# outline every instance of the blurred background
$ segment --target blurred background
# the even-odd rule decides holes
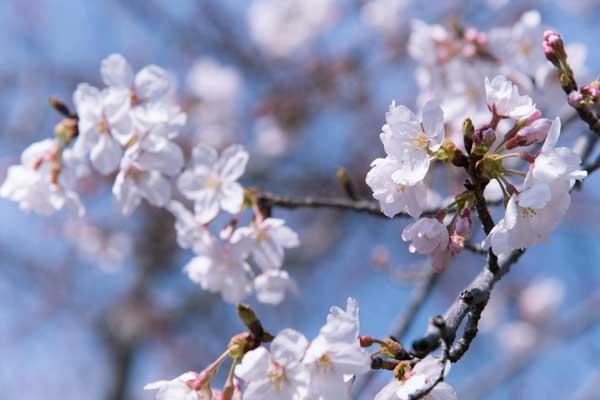
[[[338,166],[345,167],[361,198],[372,196],[364,181],[370,162],[383,154],[378,135],[391,100],[414,107],[425,92],[416,72],[420,64],[407,50],[413,18],[455,28],[471,26],[481,31],[513,26],[528,10],[538,10],[543,24],[561,32],[566,41],[588,47],[583,69],[595,77],[600,69],[600,52],[596,51],[600,34],[600,1],[516,1],[512,0],[415,2],[408,0],[312,0],[308,12],[291,14],[282,22],[257,0],[5,0],[0,3],[0,178],[28,144],[49,136],[60,117],[47,105],[48,96],[57,96],[72,104],[71,96],[79,81],[100,85],[99,62],[109,54],[121,52],[137,70],[148,64],[158,64],[172,73],[179,101],[188,115],[188,124],[177,141],[188,151],[194,143],[207,143],[220,148],[242,142],[252,156],[242,184],[284,195],[346,196],[335,177]],[[147,382],[176,376],[188,370],[199,370],[221,353],[229,337],[243,329],[232,307],[217,295],[204,292],[182,273],[182,266],[194,255],[177,247],[170,213],[145,205],[128,218],[120,216],[110,193],[112,178],[95,174],[79,184],[88,213],[81,221],[64,213],[48,218],[25,214],[14,203],[0,200],[0,399],[38,399],[151,399],[154,394],[141,390]],[[600,399],[600,207],[600,176],[593,175],[574,196],[568,216],[546,244],[533,247],[494,291],[473,346],[448,377],[463,399]],[[348,296],[356,297],[361,307],[361,331],[380,338],[390,333],[428,272],[427,260],[410,254],[399,236],[408,220],[387,220],[368,215],[320,209],[273,210],[300,234],[302,245],[286,254],[285,266],[299,286],[299,294],[274,307],[251,302],[271,332],[290,326],[314,338],[331,305],[343,305]],[[482,267],[482,256],[463,251],[440,278],[404,339],[408,345],[423,332],[430,317],[443,311]],[[561,140],[570,145],[587,132],[582,123],[572,117]],[[370,399],[390,378],[381,372],[355,398]],[[435,184],[450,192],[461,182],[441,174]],[[549,99],[533,100],[563,106],[566,102],[560,91]],[[531,39],[541,47],[541,36]]]

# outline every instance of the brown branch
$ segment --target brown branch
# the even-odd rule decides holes
[[[453,343],[457,332],[462,322],[467,315],[480,307],[486,302],[494,286],[511,268],[520,258],[525,250],[515,250],[510,255],[499,267],[497,273],[492,272],[489,267],[484,268],[473,280],[460,295],[456,300],[446,311],[443,316],[444,326],[444,337],[441,336],[439,327],[431,323],[423,337],[413,342],[413,350],[416,356],[420,358],[424,357],[434,350],[438,348],[440,344],[440,339],[448,343]]]

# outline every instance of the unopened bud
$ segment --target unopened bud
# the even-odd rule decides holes
[[[360,336],[359,339],[360,346],[364,348],[372,346],[375,342],[374,338],[370,336]]]
[[[562,62],[566,61],[567,55],[564,47],[564,43],[560,34],[554,31],[547,30],[549,31],[544,32],[543,46],[543,50],[547,59],[553,64],[558,67],[560,67]]]
[[[584,100],[590,104],[595,104],[600,98],[600,82],[597,81],[590,84],[583,86],[580,90],[581,94],[587,99]]]
[[[473,142],[473,137],[475,129],[472,121],[470,118],[466,118],[463,122],[462,128],[463,134],[463,138],[465,149],[470,150]]]
[[[540,143],[544,141],[552,124],[551,120],[544,118],[535,121],[522,129],[514,136],[505,143],[506,149],[511,149],[516,147],[527,146],[536,143]]]
[[[535,111],[529,116],[525,118],[523,122],[523,126],[529,125],[542,117],[542,113],[540,110],[536,109],[535,110]]]
[[[570,105],[575,108],[582,106],[584,100],[583,96],[579,91],[575,90],[569,93],[567,98],[569,105]]]
[[[490,146],[494,143],[496,139],[496,135],[494,129],[485,127],[479,129],[474,133],[473,138],[473,145],[472,154],[479,156],[483,156],[488,150]]]
[[[449,240],[448,248],[451,254],[455,255],[459,253],[464,249],[464,245],[465,239],[464,237],[456,234],[452,234],[450,237],[450,242]]]
[[[465,237],[470,235],[472,222],[471,219],[471,212],[469,208],[464,208],[460,215],[457,219],[455,223],[455,228],[454,230],[456,234]]]
[[[54,129],[55,136],[61,140],[63,140],[67,145],[71,140],[78,135],[78,123],[76,119],[70,118],[65,118],[57,124]]]

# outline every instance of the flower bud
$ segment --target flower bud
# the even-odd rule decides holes
[[[580,107],[583,103],[584,98],[583,97],[583,96],[579,91],[575,90],[571,91],[568,95],[568,102],[572,107],[576,108]]]
[[[490,146],[494,143],[496,139],[496,135],[494,129],[487,127],[477,129],[473,136],[473,146],[472,153],[478,156],[483,156],[488,150]]]
[[[364,348],[369,347],[373,345],[375,341],[371,336],[365,336],[360,336],[359,339],[360,346]]]
[[[529,163],[533,163],[535,161],[536,155],[533,154],[528,152],[521,152],[519,155],[520,159],[521,159]]]
[[[470,151],[473,141],[473,137],[475,129],[472,121],[470,118],[466,118],[463,122],[462,128],[463,134],[463,140],[466,151]]]
[[[584,86],[580,89],[581,94],[586,98],[587,102],[591,104],[595,104],[600,98],[600,82],[596,81]]]
[[[472,222],[471,219],[471,212],[469,208],[464,208],[460,215],[457,219],[455,223],[455,227],[454,232],[458,235],[465,237],[470,235]]]
[[[564,47],[564,43],[559,33],[549,30],[544,32],[543,46],[543,50],[547,59],[553,64],[559,68],[561,63],[567,60],[567,55]]]
[[[507,141],[505,145],[506,149],[511,149],[517,147],[530,145],[536,143],[540,143],[544,141],[552,124],[551,120],[545,118],[541,118],[520,130],[517,134]]]

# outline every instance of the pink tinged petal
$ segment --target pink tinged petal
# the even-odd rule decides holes
[[[298,293],[298,289],[294,281],[291,279],[286,271],[278,270],[269,270],[255,277],[254,282],[254,288],[256,292],[257,300],[262,303],[271,304],[275,305],[281,303],[284,299],[287,292],[290,291],[294,293]]]
[[[541,183],[536,183],[530,188],[522,192],[518,196],[518,202],[520,207],[527,208],[539,209],[544,208],[551,199],[551,193],[550,189],[547,184]]]
[[[248,154],[241,145],[232,145],[223,151],[217,163],[216,168],[219,172],[220,177],[224,180],[230,181],[234,181],[243,175],[247,163],[249,158]]]
[[[396,393],[402,386],[403,382],[395,380],[385,386],[378,392],[374,398],[374,400],[398,400]]]
[[[170,87],[170,83],[167,71],[155,65],[149,65],[138,72],[135,77],[135,82],[134,82],[136,94],[141,100],[151,100],[158,99],[166,94]]]
[[[101,93],[99,89],[86,83],[80,83],[77,87],[73,95],[73,102],[79,114],[81,113],[86,109],[96,109],[100,108],[100,93]]]
[[[560,136],[561,124],[560,118],[556,117],[553,122],[549,130],[545,141],[540,152],[545,153],[551,151],[556,145]]]
[[[181,169],[184,163],[183,154],[180,147],[167,139],[155,137],[151,139],[152,143],[151,144],[152,148],[147,151],[141,151],[135,163],[142,169],[147,170],[155,170],[170,176],[176,175]],[[146,138],[143,144],[147,143],[150,138]]]
[[[178,177],[177,182],[177,188],[186,198],[191,199],[195,199],[200,197],[204,197],[206,192],[215,193],[214,189],[207,188],[205,184],[205,177],[197,174],[194,170],[187,169]]]
[[[156,400],[198,400],[199,398],[198,394],[193,390],[183,381],[176,380],[168,383],[161,387],[158,392],[156,396]]]
[[[430,142],[429,147],[432,151],[437,151],[441,145],[443,141],[445,133],[444,128],[444,117],[442,109],[436,102],[428,101],[424,106],[422,113],[422,123],[425,133],[429,139]]]
[[[99,172],[105,175],[109,174],[115,171],[118,167],[122,157],[123,151],[119,143],[117,143],[109,134],[100,134],[98,141],[91,151],[90,156],[93,165]]]
[[[113,193],[120,209],[123,214],[128,215],[134,211],[141,202],[141,196],[134,183],[131,179],[126,177],[125,171],[121,171],[116,178],[113,187]]]
[[[271,352],[274,360],[282,366],[287,366],[295,363],[300,362],[309,344],[306,338],[300,333],[292,329],[284,329],[277,335],[271,344]]]
[[[266,270],[280,268],[283,262],[284,254],[283,247],[276,242],[272,237],[265,237],[259,241],[253,251],[253,255],[256,262],[261,269]]]
[[[300,246],[300,241],[297,233],[290,228],[285,226],[283,226],[274,229],[273,236],[280,245],[286,248],[292,248]]]
[[[218,216],[219,210],[219,201],[217,197],[215,192],[210,190],[206,190],[198,193],[194,198],[195,201],[194,208],[197,218],[200,223],[208,223]]]
[[[412,186],[420,182],[424,179],[428,172],[431,159],[429,155],[426,152],[419,149],[411,149],[406,151],[406,159],[392,175],[392,179],[395,183]]]
[[[336,372],[343,374],[362,374],[366,373],[370,370],[371,360],[369,354],[359,346],[358,341],[352,344],[350,343],[339,342],[330,344],[327,350],[327,354],[330,360],[335,366]]]
[[[236,182],[232,182],[228,183],[223,183],[220,188],[219,199],[220,204],[222,209],[232,214],[240,212],[243,202],[244,195],[242,186]]]
[[[244,356],[240,364],[235,369],[235,375],[247,382],[259,380],[265,378],[271,364],[271,356],[267,350],[263,347],[258,347],[258,348],[248,352]]]
[[[517,195],[512,195],[508,202],[505,212],[504,223],[504,228],[510,230],[514,229],[518,222],[520,218],[519,211],[517,203]]]
[[[162,207],[167,204],[171,197],[171,190],[169,182],[158,172],[151,172],[141,176],[138,180],[138,185],[141,195],[151,204],[157,207]]]
[[[130,66],[124,57],[119,54],[113,54],[101,61],[101,75],[104,83],[109,86],[124,87],[131,87],[133,80],[133,73]]]

